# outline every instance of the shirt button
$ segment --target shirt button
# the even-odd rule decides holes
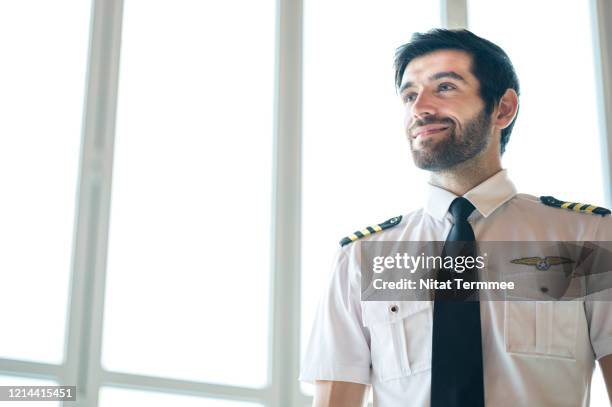
[[[397,313],[399,309],[400,308],[396,305],[392,305],[390,308],[390,311],[393,313]]]

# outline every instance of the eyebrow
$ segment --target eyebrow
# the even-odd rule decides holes
[[[432,75],[428,78],[428,81],[434,81],[443,78],[449,78],[453,79],[458,80],[466,84],[468,83],[463,77],[455,72],[451,71],[442,71],[444,72],[439,72]],[[413,82],[408,81],[403,84],[398,92],[401,93],[406,89],[415,85]]]

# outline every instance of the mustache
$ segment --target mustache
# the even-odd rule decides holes
[[[434,116],[427,116],[423,119],[420,119],[415,121],[408,131],[410,135],[416,128],[421,127],[426,125],[435,124],[454,126],[454,122],[450,118]]]

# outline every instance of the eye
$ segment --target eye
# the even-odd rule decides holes
[[[413,102],[415,99],[417,95],[417,94],[413,92],[411,93],[406,93],[403,97],[403,99],[404,103]]]
[[[453,84],[449,83],[443,83],[438,86],[438,90],[443,92],[455,89],[455,87]]]

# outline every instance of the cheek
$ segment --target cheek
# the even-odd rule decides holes
[[[457,127],[458,125],[462,131],[464,127],[465,129],[465,125],[477,117],[478,113],[479,112],[475,112],[471,111],[470,112],[466,112],[458,113],[452,116],[451,117]]]
[[[408,128],[412,125],[413,121],[413,117],[408,108],[405,111],[403,120],[405,129],[406,128]]]

